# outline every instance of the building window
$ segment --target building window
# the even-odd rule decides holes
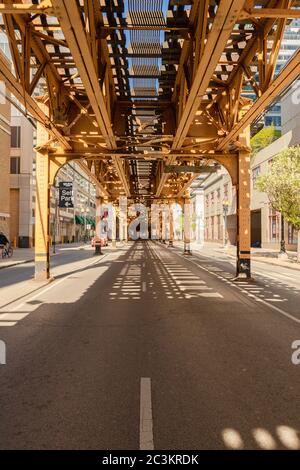
[[[297,245],[297,231],[295,227],[290,223],[288,225],[288,244],[293,245]]]
[[[206,207],[208,210],[209,206],[209,195],[206,195],[205,199],[206,203]]]
[[[21,146],[21,127],[19,126],[12,126],[11,129],[11,147],[14,148],[20,148]]]
[[[260,175],[261,172],[260,167],[261,166],[258,166],[252,170],[252,177],[253,187],[255,190],[257,179]]]
[[[215,191],[211,192],[211,204],[214,204],[214,192]]]
[[[20,174],[20,157],[11,157],[10,160],[10,174]]]
[[[217,196],[217,202],[220,202],[221,196],[221,192],[219,187],[216,192]]]
[[[279,116],[266,116],[265,120],[265,124],[266,126],[270,126],[281,127],[281,117]]]

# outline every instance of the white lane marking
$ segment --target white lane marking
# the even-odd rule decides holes
[[[5,313],[1,315],[0,319],[2,322],[2,319],[10,321],[15,321],[13,320],[19,321],[25,318],[28,314],[27,312],[25,313]],[[1,325],[3,325],[2,323],[1,321]]]
[[[206,290],[213,290],[213,288],[207,287],[206,285],[204,286],[190,286],[192,287],[186,286],[179,286],[179,290],[182,291],[187,291]]]
[[[287,280],[278,273],[274,272],[274,276],[271,276],[264,271],[258,271],[255,269],[253,270],[252,268],[252,272],[260,276],[264,276],[268,278],[274,280],[272,281],[277,280],[273,277],[276,276],[277,279],[283,280]]]
[[[283,275],[290,278],[289,280],[296,281],[297,283],[298,279],[297,277],[298,273],[294,272],[292,273],[282,272],[280,273],[274,272],[274,276],[269,276],[265,270],[266,268],[265,263],[255,260],[255,258],[252,258],[253,262],[253,264],[257,264],[260,265],[255,268],[254,266],[252,269],[252,273],[260,276],[264,276],[273,280],[274,281],[276,280],[276,276],[279,280],[280,278],[286,281],[288,280],[283,277],[280,277]],[[198,252],[195,250],[196,255],[209,259],[212,259],[218,262],[221,260],[216,256],[211,255],[211,256]],[[235,267],[235,262],[227,259],[226,261],[230,263],[231,265]],[[271,266],[276,266],[281,267],[278,265],[273,265]]]
[[[200,297],[213,298],[223,298],[223,296],[221,294],[217,293],[202,293],[198,294]]]
[[[254,298],[259,302],[274,310],[284,316],[295,322],[300,324],[300,319],[297,318],[287,312],[267,302],[254,294],[251,294],[251,297]],[[221,280],[225,281],[225,279],[221,276],[205,268],[194,261],[188,258],[184,258],[188,261],[192,263],[201,269],[207,272]],[[238,285],[230,281],[226,280],[228,284],[247,294],[250,296],[246,289],[245,289]],[[175,251],[172,252],[176,254],[176,255],[180,257],[181,255]]]
[[[152,403],[151,394],[151,378],[141,378],[140,389],[140,450],[154,450],[153,431]]]

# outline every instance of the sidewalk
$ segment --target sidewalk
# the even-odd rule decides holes
[[[287,252],[288,258],[286,260],[278,258],[278,250],[267,249],[257,248],[251,248],[251,255],[253,260],[265,263],[270,265],[274,265],[292,269],[300,271],[300,263],[297,263],[297,253],[289,251]],[[226,249],[216,242],[216,244],[212,243],[206,242],[203,247],[198,247],[200,246],[192,242],[191,247],[195,252],[203,253],[203,254],[211,252],[220,253],[229,257],[236,258],[236,246],[228,246]]]
[[[0,256],[0,269],[1,269],[27,263],[34,261],[34,248],[15,248],[12,258],[8,258],[2,259]],[[56,254],[53,254],[53,247],[50,248],[50,256],[55,256],[59,254],[61,250],[65,251],[67,249],[73,250],[80,249],[86,249],[90,248],[90,244],[76,243],[72,244],[56,245]]]

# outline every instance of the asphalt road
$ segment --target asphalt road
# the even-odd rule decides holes
[[[140,448],[171,449],[300,449],[300,366],[291,364],[292,342],[300,338],[300,310],[291,302],[269,302],[265,296],[273,279],[263,278],[248,287],[237,286],[230,280],[233,267],[230,260],[219,261],[208,256],[183,257],[178,251],[153,242],[138,242],[109,253],[105,258],[95,258],[89,251],[57,256],[56,281],[0,309],[0,339],[5,341],[7,349],[7,365],[0,365],[0,449],[136,449]],[[1,306],[5,305],[5,293],[12,287],[1,288],[15,268],[8,268],[0,273]],[[289,294],[299,302],[298,286]],[[5,281],[1,276],[10,269]],[[20,284],[26,281],[20,274]]]

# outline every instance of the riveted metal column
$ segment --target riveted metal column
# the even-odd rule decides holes
[[[95,255],[102,255],[101,245],[102,229],[102,209],[103,199],[100,195],[96,195],[96,228],[95,233],[96,231],[95,242]]]
[[[50,252],[49,248],[50,242],[49,224],[50,208],[50,189],[49,178],[50,162],[49,157],[50,156],[36,152],[36,198],[35,221],[35,280],[40,281],[44,281],[50,279]],[[43,132],[42,129],[38,129],[38,135],[40,130]]]
[[[190,199],[189,195],[187,195],[184,199],[184,255],[191,255],[191,233],[192,213]]]
[[[244,149],[239,150],[237,170],[237,181],[238,181],[236,189],[237,205],[237,280],[246,279],[251,279],[251,229],[250,225],[251,221],[250,212],[250,152],[246,149],[250,147],[250,132],[248,127],[240,138],[241,143],[243,143]]]
[[[127,197],[125,196],[120,196],[119,201],[119,236],[120,240],[125,241],[126,244],[128,240],[127,214]]]
[[[40,281],[44,281],[50,279],[50,187],[50,159],[48,154],[44,154],[37,152],[36,155],[36,197],[35,220],[35,280]],[[41,124],[37,121],[37,147],[41,146],[47,142],[49,138],[49,134]],[[43,110],[47,113],[49,109],[44,105],[40,105]]]
[[[164,203],[163,203],[161,207],[162,219],[162,242],[165,244],[168,237],[167,232],[168,214],[168,205]]]
[[[114,205],[112,205],[112,248],[116,248],[116,209]]]
[[[162,241],[162,216],[163,218],[162,212],[162,208],[160,200],[158,203],[159,204],[158,209],[157,219],[158,227],[158,239],[161,243]]]
[[[169,208],[169,247],[173,247],[174,233],[173,215],[173,201],[170,201]]]

